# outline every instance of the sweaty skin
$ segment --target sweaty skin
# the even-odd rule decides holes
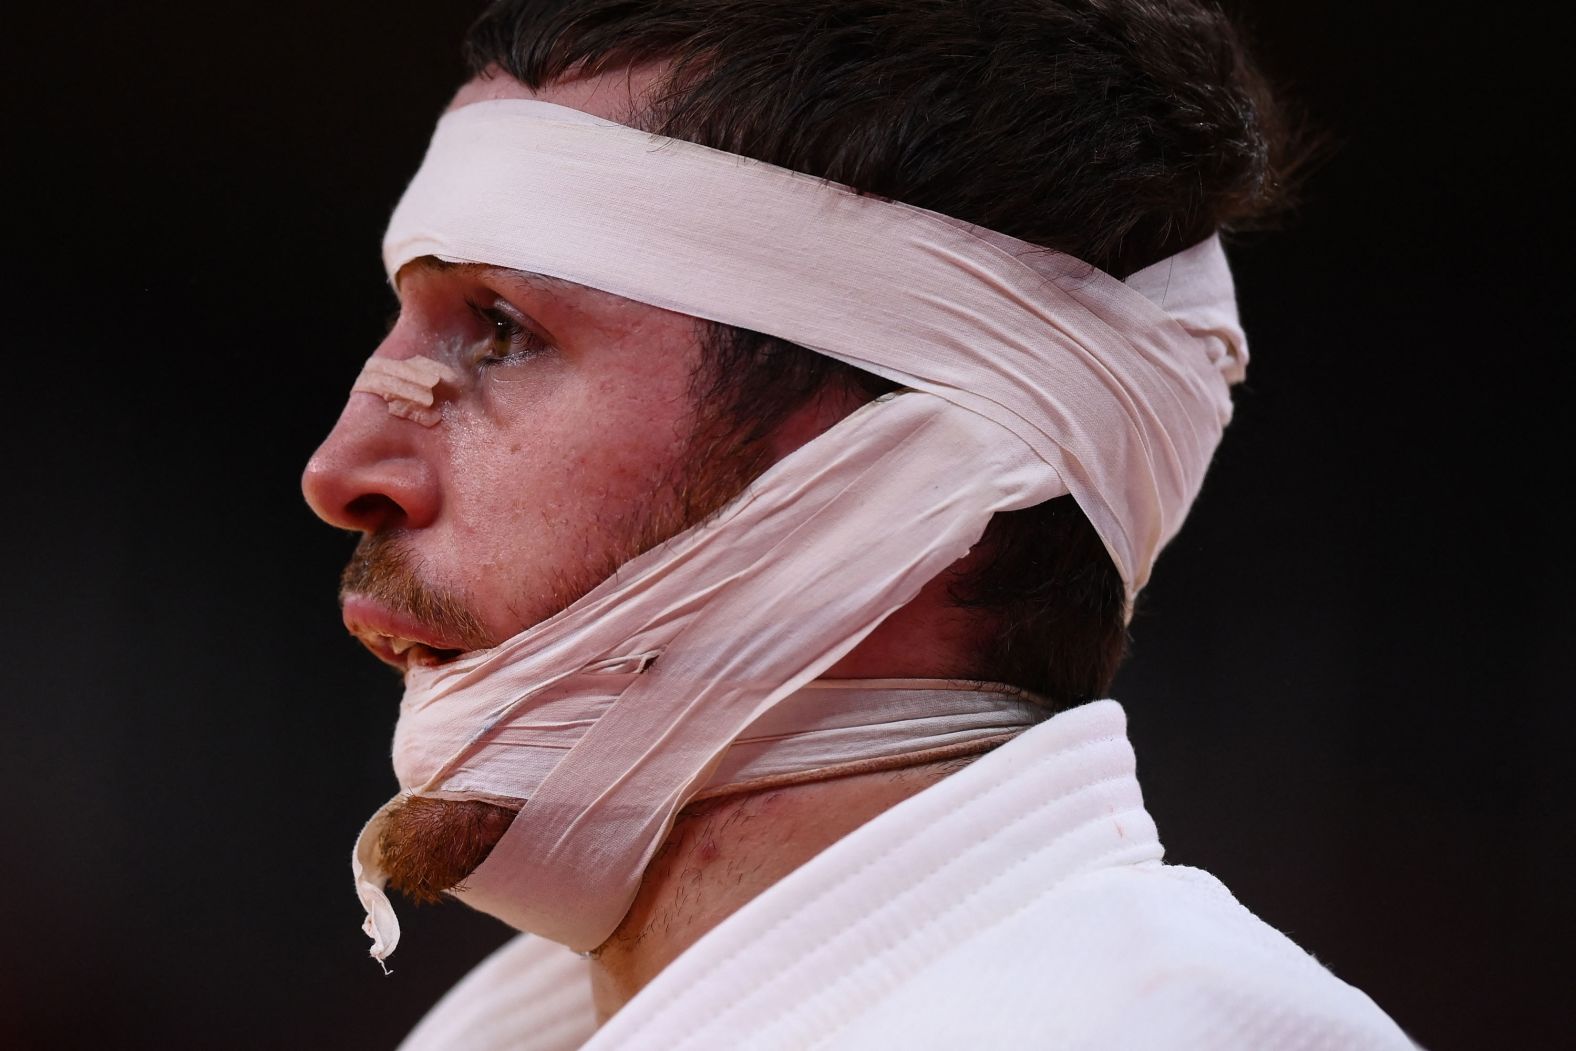
[[[460,378],[452,369],[433,359],[420,355],[406,358],[396,359],[374,356],[369,360],[352,388],[352,392],[364,392],[384,398],[390,414],[430,427],[441,421],[441,411],[436,402],[436,388],[441,384],[458,385]]]

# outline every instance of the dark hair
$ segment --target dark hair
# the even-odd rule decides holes
[[[671,63],[662,85],[635,122],[649,130],[751,157],[939,212],[1068,254],[1122,278],[1223,229],[1239,229],[1268,215],[1283,201],[1289,151],[1271,99],[1228,18],[1212,4],[1190,0],[495,0],[474,24],[465,47],[473,72],[501,71],[536,89],[565,75],[592,74],[658,61]],[[1040,693],[1062,707],[1105,693],[1126,648],[1124,587],[1099,538],[1069,497],[994,518],[983,541],[989,557],[978,571],[953,587],[953,599],[995,617],[994,651],[985,657],[989,676]],[[752,331],[706,324],[703,392],[741,428],[767,429],[829,383],[853,384],[873,396],[885,382],[778,339]]]

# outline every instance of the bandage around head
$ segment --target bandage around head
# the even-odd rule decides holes
[[[457,109],[441,119],[427,158],[393,217],[384,246],[389,275],[419,256],[495,265],[569,280],[654,306],[771,334],[904,384],[905,390],[866,406],[773,467],[716,517],[636,559],[567,610],[492,649],[408,674],[397,751],[429,712],[442,712],[450,742],[398,771],[405,794],[526,800],[518,818],[456,896],[521,928],[588,950],[617,927],[678,808],[714,783],[735,741],[810,684],[975,543],[992,516],[1071,493],[1101,536],[1132,597],[1188,511],[1231,410],[1229,390],[1247,362],[1224,253],[1214,238],[1122,282],[1075,260],[917,208],[867,197],[801,174],[529,100],[492,100]],[[585,723],[556,763],[527,765],[510,731],[568,695]],[[375,865],[380,813],[363,833],[354,864],[377,957],[391,951],[395,928]],[[621,668],[627,681],[597,680]]]

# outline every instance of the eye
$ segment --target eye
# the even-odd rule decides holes
[[[486,345],[477,356],[476,364],[486,367],[519,362],[534,356],[547,347],[546,340],[519,318],[497,305],[487,306],[468,298],[466,302],[472,314],[486,327]]]

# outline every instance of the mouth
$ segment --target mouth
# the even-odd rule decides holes
[[[415,667],[431,667],[445,664],[463,655],[468,649],[411,617],[395,613],[364,597],[352,595],[345,598],[342,609],[346,629],[371,652],[385,663],[403,672]]]

